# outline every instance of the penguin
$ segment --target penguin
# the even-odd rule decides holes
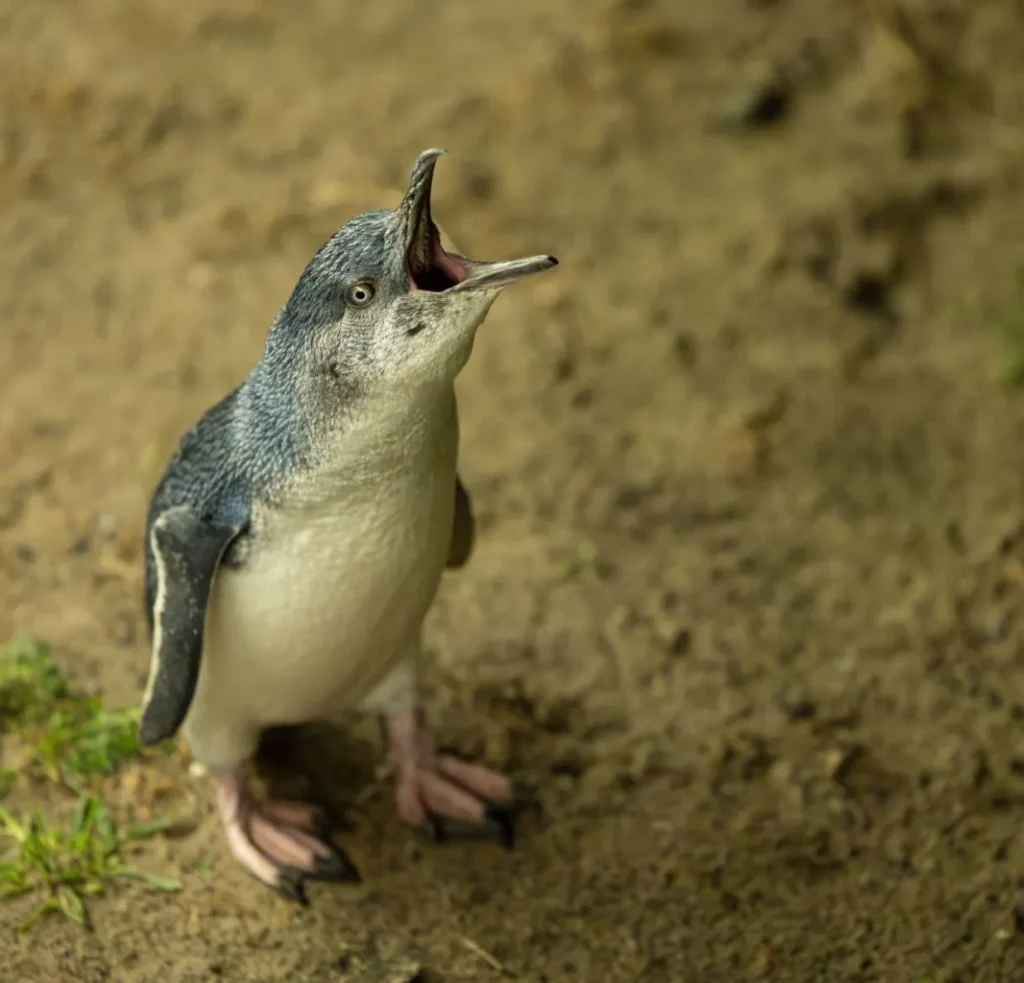
[[[145,528],[145,599],[151,643],[150,665],[139,718],[139,743],[149,747],[182,732],[194,759],[210,779],[230,850],[250,876],[304,905],[306,880],[359,881],[357,869],[331,837],[325,815],[311,803],[260,798],[253,784],[253,761],[261,735],[266,729],[332,720],[354,709],[380,718],[394,775],[396,809],[405,823],[442,829],[445,821],[500,824],[511,846],[513,785],[502,773],[438,750],[423,714],[419,691],[423,623],[445,570],[464,566],[473,550],[475,527],[471,500],[458,472],[459,421],[453,382],[469,360],[478,328],[506,285],[558,265],[550,254],[488,263],[445,250],[431,211],[431,185],[441,148],[420,153],[398,207],[365,212],[341,227],[313,256],[269,329],[261,358],[242,384],[214,404],[180,440],[151,496]]]

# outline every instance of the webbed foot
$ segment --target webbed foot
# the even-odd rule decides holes
[[[491,769],[436,750],[419,714],[414,711],[407,711],[387,717],[385,725],[390,744],[390,755],[396,774],[395,796],[399,814],[404,821],[415,826],[430,824],[435,840],[447,839],[447,823],[453,821],[492,829],[506,848],[512,848],[515,838],[513,785],[507,777]]]
[[[360,878],[356,868],[342,850],[331,840],[329,825],[322,810],[310,804],[280,800],[257,801],[247,777],[234,773],[214,777],[219,809],[232,852],[247,871],[263,883],[290,899],[307,905],[304,882],[309,879],[358,883]]]

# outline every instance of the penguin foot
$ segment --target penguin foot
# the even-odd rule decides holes
[[[359,873],[343,851],[332,842],[326,817],[320,809],[309,804],[279,800],[257,801],[246,777],[233,773],[214,777],[221,816],[233,855],[251,875],[289,899],[307,905],[303,881],[310,879],[359,883]]]
[[[386,726],[396,778],[396,802],[399,816],[412,826],[430,826],[435,841],[447,840],[447,824],[451,821],[494,830],[505,847],[513,848],[515,836],[513,810],[514,794],[511,781],[505,776],[484,766],[466,761],[453,755],[436,752],[431,736],[417,713],[408,711],[387,718]]]

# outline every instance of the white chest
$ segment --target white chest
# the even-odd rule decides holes
[[[207,616],[206,637],[197,704],[233,710],[262,725],[294,723],[330,716],[359,704],[382,678],[415,647],[423,620],[437,590],[451,543],[458,427],[440,419],[436,431],[379,467],[367,467],[366,453],[358,458],[364,473],[344,461],[302,479],[277,507],[255,512],[253,549],[240,570],[224,569],[215,580]]]

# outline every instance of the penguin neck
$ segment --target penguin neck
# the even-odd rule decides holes
[[[361,392],[351,392],[341,405],[333,405],[336,397],[310,389],[301,374],[288,374],[286,366],[262,364],[254,371],[242,389],[239,423],[244,432],[243,443],[253,450],[255,459],[272,466],[266,477],[271,485],[302,473],[321,490],[357,492],[361,488],[371,493],[389,480],[421,479],[437,471],[454,467],[458,441],[458,419],[453,380],[439,380],[399,390],[368,388]]]
[[[365,482],[376,487],[390,478],[421,476],[435,468],[454,467],[454,456],[458,441],[458,419],[454,385],[450,383],[421,387],[403,392],[385,392],[366,394],[346,417],[328,428],[318,441],[318,466],[347,484]]]

